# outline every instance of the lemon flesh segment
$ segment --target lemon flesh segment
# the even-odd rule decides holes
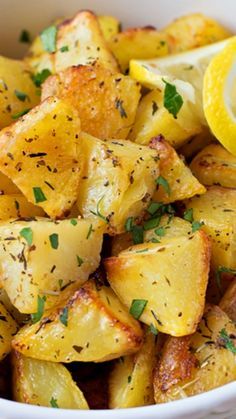
[[[203,105],[205,116],[210,128],[214,135],[222,144],[226,149],[234,155],[236,155],[236,36],[230,40],[224,49],[212,59],[205,73],[203,87]]]

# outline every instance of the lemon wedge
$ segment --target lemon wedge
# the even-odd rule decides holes
[[[206,119],[211,130],[215,136],[229,152],[236,156],[236,37],[232,37],[228,42],[224,49],[212,59],[205,73],[203,87],[203,106]]]

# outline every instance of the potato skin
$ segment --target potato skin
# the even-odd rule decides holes
[[[58,305],[58,307],[50,312],[47,312],[40,322],[24,328],[18,333],[13,342],[14,349],[27,356],[38,359],[55,362],[64,362],[66,363],[75,361],[90,362],[101,362],[127,355],[134,353],[138,351],[142,343],[143,332],[138,322],[127,312],[111,289],[104,286],[99,286],[91,280],[89,280],[67,300]],[[62,313],[67,313],[67,327],[61,320]]]
[[[13,350],[12,356],[13,378],[13,392],[14,400],[23,403],[31,404],[39,406],[45,406],[52,407],[50,400],[55,399],[59,408],[70,409],[88,409],[88,405],[83,395],[83,394],[73,380],[68,370],[62,364],[42,361],[36,359],[28,358]]]
[[[0,361],[6,357],[9,352],[10,354],[11,348],[11,342],[18,329],[18,326],[16,322],[11,315],[7,310],[3,304],[4,303],[0,302]]]
[[[117,138],[126,139],[134,120],[140,97],[140,85],[132,79],[119,73],[113,73],[108,69],[103,68],[101,65],[89,66],[81,65],[71,67],[55,75],[50,77],[44,82],[42,90],[42,100],[50,96],[57,96],[68,101],[71,105],[77,109],[81,120],[81,129],[87,133],[92,135],[100,139]]]

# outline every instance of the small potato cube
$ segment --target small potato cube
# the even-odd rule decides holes
[[[140,102],[137,112],[135,122],[128,138],[140,144],[146,145],[150,142],[151,138],[161,135],[165,137],[168,142],[174,147],[177,148],[183,145],[190,137],[199,133],[202,131],[202,126],[198,118],[195,117],[187,101],[185,100],[176,120],[163,105],[163,93],[158,88],[145,95]]]
[[[178,155],[174,149],[160,136],[152,140],[150,144],[151,148],[157,150],[160,160],[160,174],[167,182],[168,188],[164,188],[163,185],[157,185],[157,189],[153,196],[153,200],[159,202],[168,203],[189,198],[197,194],[199,195],[205,193],[206,190],[192,174],[190,169],[186,166],[184,162]]]
[[[189,338],[169,338],[164,346],[160,362],[154,373],[154,391],[156,404],[175,400],[205,392],[228,383],[236,379],[236,357],[234,349],[236,349],[235,343],[236,327],[219,307],[207,305],[204,316],[199,326],[198,331]]]
[[[81,129],[87,133],[95,136],[100,139],[117,138],[126,139],[134,120],[140,97],[140,85],[129,77],[116,73],[114,74],[110,71],[98,65],[95,66],[83,66],[71,67],[53,76],[49,77],[43,85],[42,95],[42,99],[52,96],[57,96],[67,101],[78,110],[81,121]]]
[[[234,279],[230,284],[221,300],[219,305],[221,309],[225,312],[232,321],[236,323],[236,279]]]
[[[231,36],[231,33],[216,21],[207,17],[199,13],[189,14],[190,15],[183,16],[175,20],[163,29],[164,33],[168,36],[169,42],[168,42],[170,49],[172,53],[176,53],[200,47],[206,45],[211,44],[215,42],[220,41]]]
[[[90,362],[101,362],[127,355],[137,352],[142,344],[143,333],[141,327],[137,321],[127,312],[111,289],[105,286],[101,286],[89,279],[72,297],[61,303],[57,308],[50,312],[39,322],[30,326],[27,326],[20,331],[14,339],[13,346],[19,352],[27,356],[41,360],[66,363],[75,361]]]
[[[167,55],[169,51],[168,49],[167,38],[165,34],[159,32],[153,27],[148,26],[143,28],[136,28],[128,29],[117,34],[111,38],[109,42],[109,46],[111,50],[117,59],[122,71],[125,72],[129,69],[129,61],[132,59],[145,59],[161,57]]]
[[[7,355],[11,350],[11,342],[18,329],[18,326],[16,322],[6,309],[2,302],[0,302],[0,361],[6,357]]]
[[[91,273],[95,271],[99,265],[103,231],[99,223],[91,219],[84,220],[80,219],[64,220],[54,222],[45,218],[34,218],[26,221],[16,220],[0,223],[0,257],[1,271],[0,276],[1,284],[6,291],[13,305],[22,313],[37,313],[39,296],[46,298],[46,307],[55,305],[61,290],[73,283],[80,285],[86,281]]]
[[[213,186],[208,188],[207,192],[203,195],[194,197],[185,202],[188,209],[193,208],[193,219],[204,223],[202,229],[206,232],[210,239],[212,244],[212,251],[211,262],[213,270],[218,269],[219,266],[223,266],[231,269],[236,269],[235,248],[235,235],[236,197],[236,189],[228,189],[216,186]]]
[[[102,33],[106,41],[109,41],[113,36],[117,35],[120,30],[120,27],[121,25],[119,20],[113,16],[105,15],[101,15],[99,16],[98,17],[98,21],[102,31]]]
[[[17,194],[15,195],[0,195],[0,221],[7,220],[14,218],[20,218],[40,216],[44,216],[44,211],[39,207],[32,204],[28,202],[24,195]]]
[[[24,111],[32,108],[38,104],[40,100],[36,87],[31,78],[30,69],[27,64],[22,61],[14,60],[0,56],[0,129],[9,125]]]
[[[53,217],[59,217],[64,215],[72,206],[76,199],[82,162],[78,162],[79,155],[78,148],[78,137],[80,130],[80,121],[77,111],[68,104],[63,101],[56,98],[49,98],[43,102],[14,124],[1,131],[0,136],[0,170],[12,180],[31,203],[36,204],[43,208],[47,214]]]
[[[144,146],[140,146],[128,141],[120,140],[101,141],[94,137],[81,133],[79,142],[87,161],[80,183],[77,203],[80,213],[85,217],[93,215],[103,221],[104,225],[107,225],[107,230],[111,235],[123,232],[127,218],[133,216],[137,218],[147,206],[152,196],[155,189],[155,180],[158,176],[159,172],[158,163],[158,157],[156,151]]]
[[[122,408],[138,407],[141,406],[150,405],[154,403],[153,389],[153,370],[155,362],[155,337],[152,333],[147,331],[143,345],[137,354],[133,355],[127,356],[122,359],[117,360],[110,376],[109,381],[109,408],[113,409]]]
[[[140,315],[140,320],[148,325],[153,324],[160,331],[175,336],[182,336],[194,333],[201,318],[204,308],[206,287],[207,287],[210,256],[209,243],[207,237],[203,231],[197,231],[195,234],[163,239],[161,243],[145,243],[131,247],[121,253],[116,257],[112,257],[105,260],[105,265],[108,277],[108,281],[120,299],[131,311],[134,300],[144,300],[146,304],[145,308]]]
[[[28,358],[15,351],[12,356],[13,376],[13,392],[14,400],[19,402],[41,406],[55,407],[67,409],[88,409],[88,405],[82,393],[79,388],[73,380],[69,372],[66,367],[58,363],[37,360],[37,359]]]
[[[219,144],[210,144],[201,151],[193,160],[190,166],[193,173],[202,184],[211,186],[212,185],[218,185],[224,187],[232,188],[236,188],[236,157],[234,156]]]
[[[96,62],[98,62],[103,66],[115,72],[118,72],[118,66],[114,57],[109,49],[99,24],[99,21],[95,14],[90,11],[82,10],[75,15],[72,19],[66,20],[59,25],[57,35],[57,41],[55,57],[55,71],[58,72],[66,68],[79,64],[86,65]],[[63,51],[63,47],[67,47],[68,51]]]

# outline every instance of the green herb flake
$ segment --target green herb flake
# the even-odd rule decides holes
[[[148,302],[147,300],[141,299],[134,299],[132,302],[129,312],[136,320],[138,320],[142,314]]]
[[[56,50],[57,29],[57,28],[55,25],[53,25],[47,28],[43,31],[42,32],[40,36],[43,46],[44,50],[50,53],[54,53]]]
[[[46,296],[40,297],[39,295],[38,297],[38,303],[37,312],[32,314],[31,315],[31,319],[33,323],[36,323],[41,320],[42,317],[44,312],[44,308],[46,300]]]
[[[47,199],[42,190],[40,187],[33,187],[33,192],[35,200],[35,203],[38,203],[46,201]]]
[[[160,186],[162,186],[166,193],[170,196],[171,192],[170,187],[168,182],[165,178],[160,175],[155,181],[156,184]]]
[[[51,71],[48,69],[43,69],[41,72],[37,73],[31,77],[36,87],[40,87],[45,80],[51,75]]]
[[[58,234],[56,233],[54,233],[50,235],[49,238],[50,243],[52,248],[55,249],[57,249],[59,245],[59,243]]]
[[[60,49],[60,52],[65,53],[63,52],[68,52],[69,51],[69,47],[66,45],[64,47],[63,45]]]
[[[193,233],[199,230],[204,224],[203,222],[195,221],[193,221],[192,224],[192,231]]]
[[[24,102],[27,98],[29,101],[29,96],[23,92],[19,91],[20,90],[15,90],[14,92],[16,97],[21,101]]]
[[[62,324],[67,327],[68,325],[68,309],[69,308],[65,307],[60,315],[60,317],[59,318]]]
[[[166,234],[166,230],[165,227],[161,226],[163,227],[160,227],[156,229],[154,230],[156,231],[154,231],[157,236],[162,237]]]
[[[31,42],[31,38],[30,34],[28,30],[23,29],[20,34],[19,38],[19,42],[24,43],[29,43]]]
[[[93,226],[94,225],[90,224],[86,238],[87,239],[89,239],[90,236],[94,230],[93,231]]]
[[[147,210],[150,215],[154,215],[163,205],[162,203],[152,202],[151,202],[148,208],[147,209]]]
[[[96,216],[103,220],[104,222],[108,224],[108,220],[107,217],[106,217],[101,213],[99,208],[100,206],[101,201],[104,199],[104,195],[102,198],[100,198],[99,202],[98,200],[96,211],[94,211],[90,210],[91,213]]]
[[[191,208],[187,209],[184,213],[184,217],[183,215],[184,220],[185,220],[191,223],[193,222],[193,210],[194,209]]]
[[[144,231],[142,226],[138,225],[134,225],[132,229],[132,236],[134,244],[139,244],[143,243],[144,239]]]
[[[223,328],[220,332],[219,334],[221,339],[223,340],[226,349],[227,349],[233,353],[236,354],[236,346],[235,346],[233,341],[230,337],[225,329]]]
[[[56,400],[53,396],[50,401],[50,404],[52,408],[59,408],[57,401],[57,398]]]
[[[12,119],[15,120],[16,120],[21,117],[27,114],[30,110],[31,109],[25,109],[17,113],[12,115]]]
[[[23,228],[20,232],[20,236],[24,238],[29,246],[31,246],[33,241],[33,232],[31,228],[30,227],[27,227]]]
[[[165,84],[164,95],[164,106],[168,111],[176,120],[178,114],[180,110],[183,105],[183,99],[179,93],[178,93],[175,85],[171,84],[165,80],[163,79],[162,79]]]
[[[78,267],[81,267],[84,262],[84,261],[81,257],[77,255],[77,261]]]
[[[132,231],[134,218],[132,217],[128,217],[125,223],[125,229],[127,232],[131,232]]]
[[[158,227],[159,223],[160,223],[161,217],[157,217],[155,218],[151,218],[151,219],[144,222],[144,230],[148,230]]]
[[[70,222],[73,226],[76,226],[78,223],[79,222],[75,219],[71,219]]]
[[[157,328],[151,323],[149,327],[150,332],[154,335],[157,336],[158,334],[159,333]]]

